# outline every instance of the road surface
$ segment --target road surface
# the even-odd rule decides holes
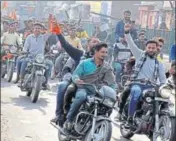
[[[56,94],[55,92],[47,91],[41,91],[39,100],[38,100],[36,104],[31,103],[30,98],[26,96],[25,97],[25,93],[20,91],[20,90],[16,85],[11,83],[7,83],[4,79],[1,79],[1,134],[1,140],[4,141],[58,141],[57,134],[57,130],[50,124],[50,120],[54,115],[55,108],[56,102],[55,97],[56,99]],[[120,134],[119,127],[119,123],[115,123],[117,124],[113,124],[113,132],[111,141],[129,141],[124,139],[123,139]],[[149,141],[146,136],[136,135],[132,138],[132,141]],[[55,82],[51,82],[50,85],[55,85]],[[112,119],[115,114],[116,113],[112,113]],[[53,91],[55,91],[54,88],[53,86]]]

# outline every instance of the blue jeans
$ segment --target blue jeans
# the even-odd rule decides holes
[[[17,76],[21,75],[20,74],[21,66],[24,59],[24,57],[23,56],[19,56],[16,61],[17,71]]]
[[[61,116],[64,112],[63,111],[64,97],[66,91],[68,86],[70,83],[69,81],[63,81],[59,83],[57,94],[56,101],[56,109],[55,113],[57,117]]]
[[[33,58],[22,58],[19,63],[19,66],[21,63],[20,70],[20,77],[23,78],[24,78],[26,70],[26,69],[28,62]]]
[[[128,116],[132,117],[134,114],[136,110],[138,102],[142,94],[143,90],[151,88],[153,88],[153,86],[149,85],[135,84],[134,83],[131,87],[130,98],[129,108],[127,109],[129,109],[128,112]]]
[[[48,80],[51,76],[51,73],[53,65],[54,65],[52,61],[50,60],[45,60],[45,63],[48,68],[45,72],[44,75],[46,79],[45,84],[47,84]]]
[[[73,121],[75,117],[79,111],[79,110],[81,106],[87,99],[87,95],[93,95],[94,93],[92,88],[86,87],[88,88],[78,88],[76,94],[75,98],[72,104],[71,103],[71,107],[67,116],[67,120],[71,122],[72,121]]]
[[[115,71],[116,69],[116,81],[118,84],[121,80],[121,75],[123,67],[121,63],[116,63],[115,66],[116,66]]]

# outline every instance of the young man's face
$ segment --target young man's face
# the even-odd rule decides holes
[[[6,22],[4,22],[3,25],[4,28],[8,28],[9,26],[10,25]]]
[[[146,36],[143,34],[139,36],[139,38],[141,41],[145,41],[144,40]]]
[[[88,50],[89,52],[92,48],[93,47],[98,43],[99,43],[99,40],[97,39],[91,39],[88,43],[87,47],[88,45]]]
[[[95,52],[96,59],[97,58],[101,60],[104,61],[105,57],[106,58],[108,53],[108,49],[104,47],[103,46],[100,50]]]
[[[131,14],[127,12],[125,13],[124,14],[124,19],[126,20],[130,20],[131,16]]]
[[[33,25],[33,21],[29,21],[28,24],[29,28],[32,28]]]
[[[157,47],[158,53],[160,53],[162,48],[164,44],[162,42],[158,42],[158,46]]]
[[[76,30],[75,29],[71,29],[69,32],[69,35],[72,36],[76,36]]]
[[[157,45],[154,43],[151,43],[147,44],[146,48],[146,52],[147,52],[149,56],[153,57],[157,52]]]
[[[14,31],[15,31],[15,24],[10,24],[9,26],[9,30]]]
[[[34,25],[33,30],[34,34],[39,35],[41,33],[42,27],[38,25]]]

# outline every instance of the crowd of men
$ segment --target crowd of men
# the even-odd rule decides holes
[[[66,22],[61,25],[54,20],[52,30],[42,24],[37,22],[37,23],[32,20],[27,21],[25,28],[21,30],[18,30],[18,22],[11,22],[3,21],[3,33],[1,39],[1,48],[5,45],[15,45],[22,49],[24,52],[28,52],[32,55],[26,58],[19,56],[16,62],[17,76],[15,83],[20,82],[19,85],[24,81],[25,69],[29,61],[37,54],[44,54],[49,51],[51,46],[54,44],[58,46],[58,50],[63,49],[67,52],[70,57],[64,67],[63,72],[63,80],[59,82],[57,94],[56,107],[56,117],[51,121],[57,123],[61,126],[63,126],[63,121],[66,117],[65,129],[69,129],[80,107],[86,100],[87,95],[91,95],[91,90],[84,87],[78,87],[75,95],[75,99],[71,106],[67,106],[68,101],[64,101],[64,97],[70,100],[70,96],[65,95],[69,86],[75,84],[92,83],[98,85],[106,85],[115,90],[118,89],[118,83],[120,83],[120,74],[123,72],[122,67],[121,60],[128,60],[133,56],[136,62],[134,68],[133,79],[151,79],[159,82],[162,86],[166,81],[165,71],[163,61],[163,54],[161,50],[165,42],[162,37],[155,37],[149,40],[146,38],[146,34],[144,30],[137,33],[134,21],[131,21],[131,11],[124,11],[124,19],[118,22],[115,30],[116,40],[114,47],[114,60],[118,61],[115,73],[113,71],[112,67],[105,60],[108,50],[108,44],[100,42],[98,38],[88,36],[85,30],[71,26]],[[135,112],[137,103],[142,92],[144,90],[152,86],[139,85],[131,85],[128,89],[124,90],[122,101],[120,104],[120,108],[117,119],[120,119],[124,105],[129,95],[131,95],[129,110],[129,115],[128,124],[131,124],[133,116]],[[44,88],[48,89],[48,81],[50,77],[53,64],[53,62],[49,61],[45,63],[49,68],[45,73],[46,80],[43,84]],[[171,49],[170,61],[173,62],[176,58],[175,52],[176,48],[175,43]],[[81,43],[81,38],[87,38],[87,43],[84,48]],[[20,36],[21,33],[23,36],[23,40]],[[0,53],[3,53],[3,48]]]

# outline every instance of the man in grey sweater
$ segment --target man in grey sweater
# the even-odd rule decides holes
[[[160,85],[164,84],[166,81],[166,79],[164,65],[158,61],[156,57],[157,53],[157,42],[153,40],[151,40],[147,41],[145,51],[143,51],[137,47],[132,38],[130,34],[129,35],[130,26],[131,25],[127,24],[125,26],[125,34],[127,41],[128,45],[129,44],[131,51],[134,56],[136,60],[135,71],[132,77],[133,80],[140,79],[149,79],[160,83]],[[131,98],[130,99],[128,115],[128,123],[132,121],[132,118],[136,110],[137,105],[139,98],[141,95],[143,90],[150,88],[152,87],[150,85],[140,84],[132,84],[127,92],[123,93],[124,94],[122,97],[122,101],[120,104],[120,108],[118,117],[121,118],[121,116],[123,109],[125,103],[128,97],[130,91]]]
[[[41,33],[42,25],[39,23],[35,23],[33,29],[33,34],[29,35],[26,40],[24,46],[23,51],[26,52],[30,53],[29,57],[25,58],[18,58],[17,61],[17,78],[15,82],[18,82],[20,76],[21,81],[23,81],[25,74],[25,69],[27,66],[27,64],[29,61],[30,60],[37,55],[40,54],[44,55],[45,51],[45,48],[46,42],[51,34],[47,34],[43,35]],[[45,62],[49,69],[48,68],[45,72],[46,82],[42,84],[44,88],[47,88],[47,84],[50,74],[53,63],[51,61],[47,60],[45,60]]]

